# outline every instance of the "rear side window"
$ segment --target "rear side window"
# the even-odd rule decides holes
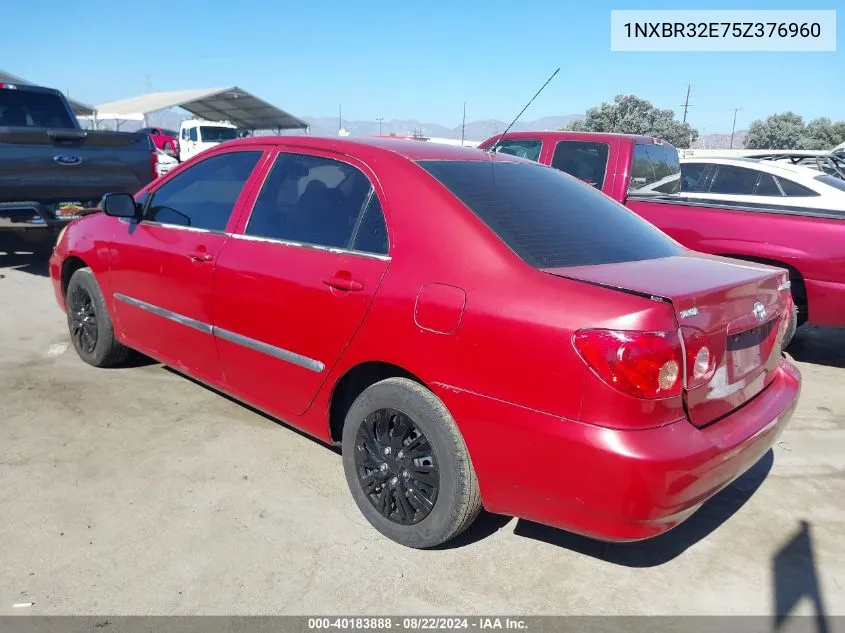
[[[704,183],[703,178],[706,172],[707,165],[702,163],[685,163],[681,165],[681,192],[692,192],[701,191],[701,188]]]
[[[608,143],[580,141],[560,141],[556,146],[551,166],[576,177],[601,190],[604,182],[608,158],[609,147]]]
[[[593,265],[662,258],[678,254],[682,249],[663,233],[622,206],[584,183],[571,179],[557,170],[539,165],[498,161],[420,161],[419,164],[459,199],[526,263],[539,268]]]
[[[777,179],[784,193],[784,195],[792,197],[799,197],[818,196],[819,194],[808,188],[798,184],[788,179],[778,176]]]
[[[0,126],[21,127],[55,128],[64,129],[76,127],[62,99],[56,94],[20,89],[0,89]]]
[[[634,148],[634,153],[631,177],[628,191],[639,195],[656,194],[673,194],[681,191],[681,168],[677,151],[672,145],[658,144],[637,144]]]
[[[376,253],[386,253],[386,233],[380,207],[370,182],[365,174],[350,164],[322,157],[289,153],[283,153],[278,156],[257,200],[246,229],[246,234],[284,241],[347,249],[364,250]]]
[[[754,193],[759,196],[781,196],[783,195],[780,190],[773,175],[761,172]]]
[[[517,156],[523,158],[534,161],[539,161],[542,145],[542,141],[538,139],[504,139],[495,144],[495,153],[499,153]]]
[[[821,174],[823,175],[816,176],[815,179],[816,180],[840,190],[845,192],[845,180],[828,174]]]
[[[731,195],[753,195],[758,180],[759,172],[751,169],[727,165],[718,165],[709,190],[712,193]]]
[[[238,151],[217,155],[201,161],[175,176],[154,192],[152,199],[145,212],[144,220],[166,224],[218,231],[224,230],[243,187],[261,156],[262,151]]]

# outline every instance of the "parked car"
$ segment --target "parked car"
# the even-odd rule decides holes
[[[142,129],[139,131],[150,135],[152,141],[157,149],[170,156],[178,157],[179,153],[178,133],[174,131],[162,128],[151,127]]]
[[[155,177],[154,151],[145,134],[82,130],[65,97],[57,90],[37,86],[0,83],[0,233],[40,247],[52,249],[53,241],[45,238],[52,232],[56,233],[73,218],[97,206],[104,193],[111,192],[135,193]]]
[[[845,213],[836,209],[812,209],[803,204],[807,198],[795,198],[802,203],[788,206],[742,201],[699,199],[681,191],[681,166],[676,149],[670,144],[645,136],[578,132],[527,132],[508,133],[506,138],[492,137],[479,146],[487,150],[496,145],[496,152],[522,155],[580,178],[626,206],[690,249],[780,267],[789,271],[792,294],[797,307],[795,325],[808,322],[818,325],[840,327],[845,325]],[[826,176],[814,186],[836,188],[839,180]],[[748,163],[749,168],[764,169],[761,161]],[[689,159],[690,164],[705,159]],[[795,186],[807,184],[803,178]],[[787,336],[787,344],[792,337],[792,329]]]
[[[748,206],[763,206],[770,210],[808,210],[812,213],[829,211],[845,214],[845,181],[832,175],[804,166],[768,160],[756,160],[752,158],[681,158],[681,190],[688,199]]]
[[[66,229],[50,262],[50,274],[77,353],[87,363],[101,368],[121,362],[132,348],[271,414],[325,442],[341,445],[350,493],[368,522],[388,537],[410,547],[436,547],[464,530],[483,507],[612,541],[645,539],[673,528],[765,454],[791,418],[800,393],[800,374],[780,353],[791,304],[784,270],[691,252],[608,197],[559,171],[517,158],[444,145],[381,138],[360,140],[291,136],[242,139],[206,151],[132,196],[114,193],[104,199],[104,212],[77,220]]]
[[[180,127],[179,160],[185,161],[202,152],[223,142],[238,138],[238,131],[235,125],[225,122],[212,122],[192,119],[183,121]]]

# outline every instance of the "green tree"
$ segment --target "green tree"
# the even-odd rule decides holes
[[[749,149],[802,149],[802,141],[806,133],[806,127],[802,117],[792,112],[771,115],[763,120],[755,120],[750,126],[745,138],[745,147]]]
[[[835,122],[828,118],[823,117],[813,120],[806,126],[804,134],[800,142],[801,149],[816,150],[827,150],[837,146],[845,141],[845,121],[841,121]]]
[[[687,148],[698,138],[699,132],[686,123],[681,123],[676,119],[672,110],[657,108],[648,101],[632,95],[620,95],[616,96],[612,102],[604,102],[599,106],[590,108],[587,112],[584,120],[572,122],[564,129],[582,131],[639,134],[661,138],[679,148]]]

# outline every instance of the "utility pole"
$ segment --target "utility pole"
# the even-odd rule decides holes
[[[339,133],[343,128],[342,121],[342,105],[339,105],[339,112],[338,125],[339,125],[338,129]]]
[[[379,136],[382,136],[382,127],[383,117],[377,117],[376,120],[378,122],[379,126]]]
[[[145,73],[145,91],[149,94],[152,90],[152,86],[151,77],[149,73]]]
[[[732,149],[733,145],[736,122],[736,120],[737,112],[742,109],[740,108],[734,108],[733,112],[734,112],[732,128],[730,140],[730,149]]]
[[[466,108],[466,102],[464,102],[463,107],[463,113],[461,131],[461,146],[464,147],[465,133]]]

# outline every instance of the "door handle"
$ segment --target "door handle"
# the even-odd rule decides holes
[[[339,273],[332,277],[322,280],[324,284],[332,288],[344,291],[359,291],[363,290],[363,284],[360,282],[351,278],[351,276],[341,276]]]
[[[206,252],[197,252],[188,254],[188,257],[194,261],[199,262],[208,262],[213,260],[213,255]]]

